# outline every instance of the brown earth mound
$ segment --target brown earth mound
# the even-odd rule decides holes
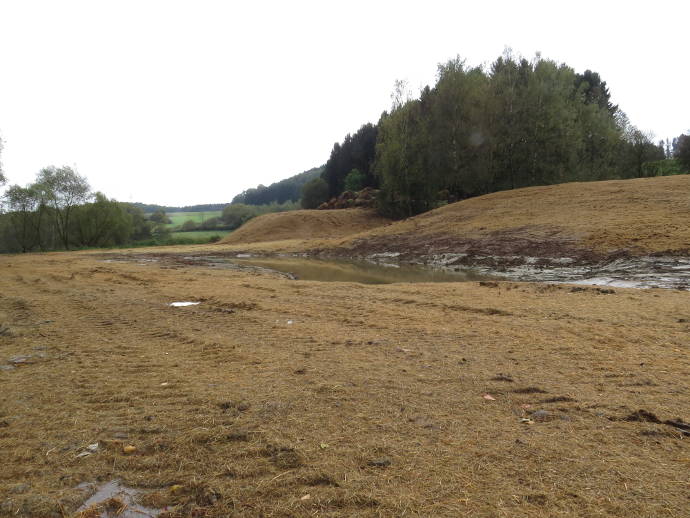
[[[304,210],[267,214],[254,218],[222,240],[221,244],[233,244],[288,240],[299,240],[321,238],[339,238],[372,229],[390,222],[370,209],[355,208],[344,210]]]
[[[335,245],[338,251],[360,254],[383,252],[400,252],[402,256],[416,257],[442,253],[465,253],[471,256],[483,255],[553,257],[571,257],[585,261],[618,254],[635,256],[657,253],[689,254],[690,241],[690,174],[669,177],[565,184],[504,191],[451,204],[427,213],[355,236]]]

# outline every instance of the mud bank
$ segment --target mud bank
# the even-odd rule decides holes
[[[690,290],[690,258],[667,256],[621,257],[590,264],[581,262],[571,257],[497,256],[492,255],[472,256],[466,254],[446,253],[415,257],[397,252],[380,252],[362,256],[320,253],[312,255],[305,253],[236,253],[210,254],[206,252],[198,255],[161,254],[143,259],[140,254],[134,256],[123,254],[112,256],[107,261],[135,262],[141,265],[160,263],[164,268],[177,268],[185,266],[197,266],[214,269],[228,269],[246,273],[276,276],[292,280],[310,280],[370,283],[413,282],[455,282],[485,280],[507,280],[523,282],[565,283],[626,288],[655,288]]]
[[[517,281],[568,283],[633,288],[658,288],[690,290],[690,258],[665,256],[657,257],[641,257],[623,258],[591,264],[578,264],[577,260],[569,257],[549,258],[516,256],[504,257],[488,256],[470,257],[460,254],[442,254],[431,257],[423,263],[430,267],[445,269],[451,269],[471,267],[479,273]],[[378,260],[378,256],[373,256],[369,260]],[[390,255],[384,260],[391,261]]]

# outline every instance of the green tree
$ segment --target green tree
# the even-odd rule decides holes
[[[194,220],[190,219],[181,224],[180,231],[184,232],[195,231],[199,228],[197,224]]]
[[[355,192],[359,191],[364,188],[366,180],[365,175],[355,168],[351,170],[345,178],[344,187],[346,191],[351,191]]]
[[[201,230],[213,230],[217,228],[221,223],[221,219],[217,217],[212,217],[202,222],[200,226]]]
[[[152,223],[147,219],[145,214],[142,209],[129,203],[122,203],[123,208],[130,216],[132,225],[131,238],[134,242],[153,238],[152,237]]]
[[[257,211],[255,207],[243,204],[231,204],[224,208],[221,217],[229,229],[233,230],[239,227],[247,221],[257,215]]]
[[[42,212],[40,197],[37,191],[32,187],[22,187],[18,185],[12,185],[5,194],[5,203],[8,213],[7,217],[9,222],[7,238],[13,241],[22,252],[29,252],[39,245],[41,229]]]
[[[86,202],[91,197],[89,183],[68,166],[58,168],[51,166],[41,170],[37,177],[35,188],[41,192],[41,196],[52,209],[57,236],[64,248],[68,249],[70,245],[69,237],[71,218],[75,207]]]
[[[335,143],[321,177],[327,182],[331,198],[340,194],[345,190],[345,177],[354,169],[358,169],[364,176],[363,186],[376,186],[376,179],[373,168],[375,158],[378,127],[369,123],[360,127],[354,135],[347,134],[342,143]]]
[[[97,191],[94,201],[75,207],[72,220],[71,241],[79,246],[94,247],[105,247],[126,244],[134,231],[132,217],[123,205],[114,200],[110,200],[103,194]]]
[[[168,217],[166,213],[163,209],[160,209],[151,214],[149,218],[153,223],[160,225],[170,224],[171,222],[170,218]]]
[[[674,156],[678,161],[683,169],[690,172],[690,135],[683,134],[676,139],[674,139]]]
[[[315,209],[324,202],[328,200],[329,192],[328,184],[321,178],[316,178],[303,185],[302,192],[301,204],[304,209]]]

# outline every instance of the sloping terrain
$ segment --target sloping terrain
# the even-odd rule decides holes
[[[0,516],[54,518],[71,516],[97,487],[111,480],[140,491],[146,507],[167,510],[158,517],[480,517],[687,517],[690,419],[689,365],[690,293],[670,290],[618,290],[505,282],[371,285],[290,281],[277,276],[190,265],[182,248],[179,255],[141,252],[40,254],[0,257]],[[196,301],[198,306],[169,307],[173,301]],[[105,502],[115,517],[123,501]],[[93,508],[81,518],[101,515]]]
[[[643,179],[563,184],[499,192],[451,204],[427,213],[357,235],[329,246],[340,253],[368,254],[386,252],[398,252],[410,258],[442,253],[458,253],[473,256],[497,256],[570,257],[584,261],[620,254],[633,256],[660,253],[690,255],[690,175]]]
[[[389,223],[389,220],[377,215],[373,210],[356,208],[341,210],[302,210],[268,214],[257,217],[251,220],[222,240],[220,244],[242,244],[273,241],[292,240],[305,240],[319,238],[338,238],[364,231]]]

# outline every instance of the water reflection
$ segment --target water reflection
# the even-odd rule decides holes
[[[421,266],[391,264],[387,265],[365,262],[295,258],[257,258],[245,259],[231,259],[234,264],[263,267],[291,274],[296,278],[302,280],[311,280],[331,282],[354,282],[366,284],[384,284],[404,282],[461,282],[496,279],[495,277],[467,269],[451,271],[426,268]]]

